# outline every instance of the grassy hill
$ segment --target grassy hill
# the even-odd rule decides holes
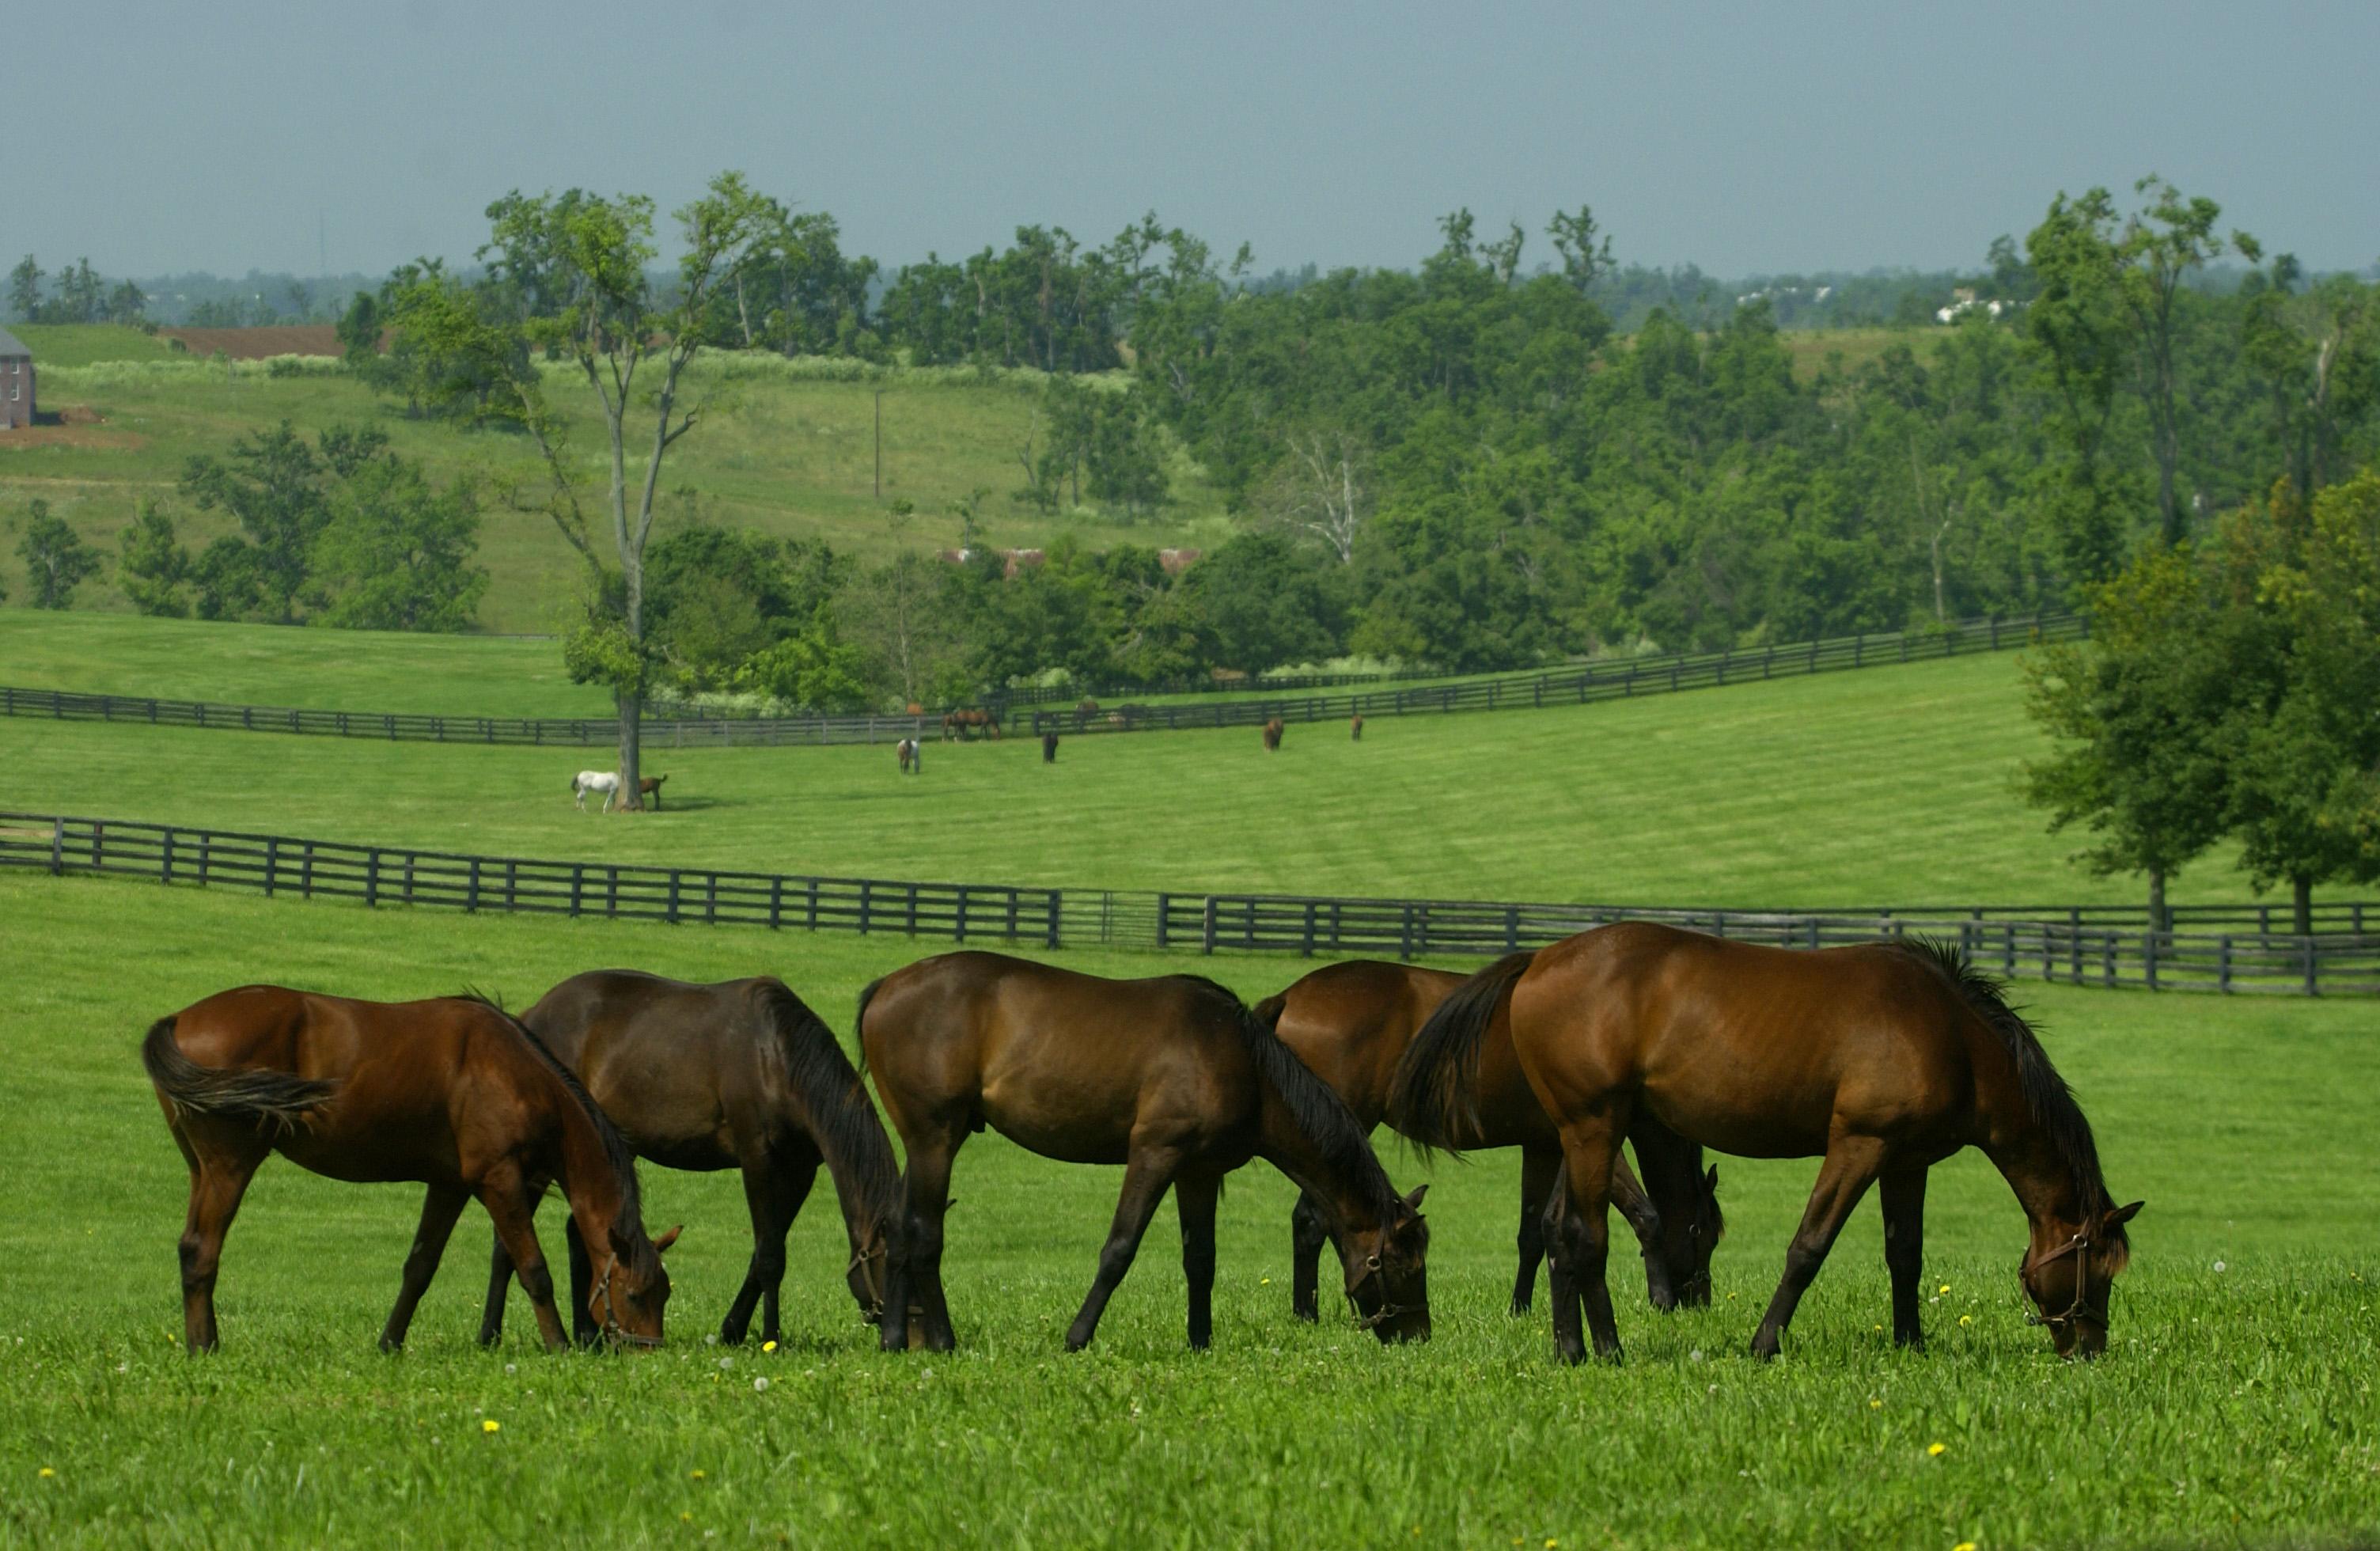
[[[2013,791],[2019,763],[2042,746],[2022,712],[2017,658],[2010,653],[1542,711],[1372,719],[1359,745],[1336,725],[1293,725],[1280,754],[1266,756],[1253,729],[1070,737],[1050,766],[1028,740],[929,746],[923,777],[902,780],[889,747],[677,750],[649,742],[644,769],[670,775],[668,810],[632,818],[577,813],[565,792],[572,771],[611,765],[607,750],[465,747],[18,720],[0,722],[0,797],[8,806],[518,855],[1057,886],[1397,894],[1761,907],[1937,903],[2027,903],[2137,900],[2137,880],[2093,878],[2067,860],[2077,842],[2050,834]],[[2244,897],[2246,881],[2219,856],[2187,868],[2174,886],[2176,902]],[[243,681],[259,698],[357,704],[319,663],[285,694],[260,679]]]

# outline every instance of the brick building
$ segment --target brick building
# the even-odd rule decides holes
[[[33,424],[36,405],[34,364],[30,350],[7,330],[0,327],[0,431]]]

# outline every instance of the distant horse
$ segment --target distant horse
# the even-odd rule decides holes
[[[1053,731],[1044,733],[1041,740],[1042,757],[1045,763],[1055,763],[1060,734]]]
[[[655,811],[662,811],[661,788],[667,778],[666,774],[639,778],[638,790],[641,797],[649,797]]]
[[[1872,1182],[1881,1181],[1896,1344],[1922,1347],[1919,1285],[1926,1169],[1970,1144],[1982,1149],[2008,1181],[2030,1220],[2030,1245],[2019,1278],[2061,1356],[2095,1356],[2107,1344],[2109,1285],[2130,1258],[2125,1226],[2142,1204],[2117,1207],[2105,1185],[2090,1126],[2028,1024],[2006,1001],[2000,987],[1950,946],[1893,941],[1811,951],[1749,945],[1635,921],[1591,930],[1541,951],[1521,965],[1506,959],[1444,1002],[1413,1041],[1397,1072],[1390,1109],[1407,1134],[1434,1146],[1458,1142],[1480,1089],[1482,1036],[1503,1007],[1522,1071],[1560,1131],[1569,1206],[1552,1247],[1555,1340],[1564,1360],[1582,1360],[1581,1302],[1597,1355],[1621,1353],[1605,1279],[1606,1208],[1619,1141],[1643,1109],[1682,1136],[1740,1156],[1825,1157],[1777,1290],[1751,1345],[1755,1357],[1769,1358],[1848,1216]]]
[[[1352,742],[1360,742],[1363,736],[1364,718],[1359,710],[1352,715],[1350,725]]]
[[[919,740],[914,737],[900,739],[896,745],[896,754],[901,774],[922,774],[922,751]]]
[[[318,1174],[351,1181],[421,1181],[429,1186],[397,1301],[380,1338],[383,1350],[399,1349],[463,1207],[474,1195],[488,1208],[551,1350],[568,1345],[531,1218],[549,1181],[562,1184],[577,1238],[603,1251],[603,1266],[573,1315],[616,1341],[659,1346],[670,1281],[659,1257],[679,1232],[647,1238],[632,1154],[582,1086],[526,1026],[475,997],[382,1004],[254,985],[214,995],[153,1024],[140,1055],[190,1172],[190,1206],[180,1245],[187,1345],[197,1351],[218,1344],[212,1295],[223,1241],[256,1169],[274,1150]]]
[[[945,741],[954,738],[965,739],[979,735],[996,742],[1001,736],[1001,725],[996,713],[979,709],[965,709],[947,712],[941,721]]]
[[[584,811],[584,797],[590,793],[601,793],[604,796],[600,811],[609,811],[620,789],[621,782],[618,775],[613,771],[582,770],[574,778],[572,788],[575,803],[580,811]]]
[[[762,1340],[778,1339],[786,1238],[823,1162],[835,1182],[852,1253],[845,1278],[865,1318],[878,1318],[883,1290],[886,1236],[898,1203],[898,1165],[864,1085],[833,1034],[782,981],[765,977],[697,986],[630,970],[580,974],[556,986],[523,1015],[523,1021],[582,1082],[641,1157],[668,1168],[704,1171],[740,1169],[755,1244],[747,1276],[721,1327],[720,1340],[732,1345],[744,1340],[757,1303],[760,1303]],[[511,1261],[502,1237],[495,1243],[480,1339],[492,1344],[500,1338]],[[575,1223],[568,1232],[575,1298],[581,1300],[589,1261]]]
[[[1286,726],[1281,718],[1275,717],[1265,722],[1261,730],[1263,746],[1269,752],[1277,751],[1281,745]]]
[[[1469,978],[1463,975],[1381,961],[1355,960],[1321,967],[1256,1006],[1255,1012],[1342,1098],[1367,1131],[1383,1119],[1398,1059],[1427,1017]],[[1631,1134],[1653,1192],[1650,1199],[1622,1158],[1615,1164],[1612,1200],[1635,1229],[1645,1260],[1648,1296],[1658,1308],[1707,1305],[1710,1296],[1710,1260],[1724,1226],[1716,1198],[1717,1169],[1702,1174],[1700,1150],[1641,1114]],[[1464,1149],[1517,1145],[1523,1150],[1517,1270],[1510,1304],[1516,1316],[1530,1310],[1544,1242],[1544,1214],[1562,1164],[1560,1139],[1518,1068],[1506,1022],[1497,1018],[1482,1036],[1477,1114],[1463,1138]],[[1317,1318],[1317,1266],[1325,1235],[1321,1215],[1302,1196],[1293,1214],[1293,1309],[1301,1318]]]
[[[1097,715],[1100,709],[1099,703],[1094,698],[1087,697],[1078,702],[1076,709],[1081,715],[1087,716]]]
[[[868,987],[859,999],[862,1059],[906,1148],[905,1210],[895,1242],[880,1343],[889,1351],[906,1345],[906,1307],[920,1304],[928,1347],[949,1351],[954,1340],[940,1272],[952,1161],[968,1133],[988,1124],[1027,1149],[1064,1161],[1126,1165],[1122,1194],[1091,1290],[1065,1337],[1070,1351],[1087,1345],[1168,1185],[1175,1191],[1189,1290],[1188,1338],[1193,1348],[1210,1342],[1216,1208],[1224,1175],[1255,1156],[1270,1160],[1311,1196],[1338,1239],[1349,1301],[1381,1341],[1428,1337],[1423,1188],[1399,1197],[1349,1109],[1225,988],[1195,975],[1114,981],[985,951],[960,951],[922,960]]]

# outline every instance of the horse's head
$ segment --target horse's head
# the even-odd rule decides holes
[[[607,1339],[616,1344],[650,1349],[663,1344],[663,1312],[671,1292],[670,1280],[661,1254],[675,1242],[683,1228],[674,1226],[658,1239],[646,1239],[641,1230],[630,1234],[615,1225],[612,1230],[608,1256],[598,1269],[589,1299],[589,1312]]]
[[[2113,1278],[2129,1262],[2129,1242],[2123,1227],[2144,1205],[2139,1201],[2070,1222],[2049,1214],[2035,1222],[2028,1253],[2019,1270],[2021,1283],[2034,1310],[2035,1320],[2049,1328],[2057,1354],[2063,1358],[2095,1358],[2106,1349],[2108,1328],[2109,1294]]]
[[[1425,1271],[1429,1230],[1419,1208],[1427,1188],[1426,1183],[1395,1203],[1396,1209],[1385,1221],[1342,1233],[1341,1242],[1345,1290],[1363,1327],[1370,1329],[1383,1343],[1428,1339],[1432,1332]]]
[[[888,1277],[889,1226],[881,1218],[852,1220],[848,1225],[853,1255],[846,1271],[846,1282],[866,1323],[879,1324],[881,1320]]]
[[[1663,1214],[1659,1254],[1678,1306],[1708,1307],[1712,1295],[1711,1261],[1724,1230],[1724,1218],[1718,1201],[1718,1168],[1714,1164],[1695,1182],[1694,1198],[1690,1210]]]

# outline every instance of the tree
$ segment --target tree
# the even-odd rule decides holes
[[[2380,406],[2380,294],[2349,275],[2335,275],[2300,289],[2302,273],[2294,258],[2285,253],[2250,279],[2241,326],[2242,354],[2250,372],[2261,381],[2270,403],[2273,432],[2299,502],[2311,503],[2316,491],[2338,477],[2349,435]]]
[[[318,448],[310,448],[286,419],[274,429],[244,436],[223,460],[205,454],[188,460],[180,489],[203,510],[224,510],[237,519],[253,552],[251,573],[256,586],[280,623],[294,623],[310,575],[314,543],[333,515],[323,485],[326,471],[343,475],[385,446],[385,435],[376,430],[322,432]],[[234,588],[218,596],[233,597],[245,589]]]
[[[2223,253],[2226,244],[2214,234],[2221,207],[2206,197],[2187,198],[2153,174],[2135,184],[2135,192],[2149,196],[2149,208],[2130,218],[2118,251],[2120,263],[2119,292],[2129,316],[2143,375],[2158,477],[2159,536],[2169,546],[2182,538],[2183,519],[2175,485],[2181,453],[2179,376],[2176,361],[2177,300],[2187,275]],[[2229,245],[2253,262],[2262,256],[2254,238],[2235,230]]]
[[[2044,362],[2058,409],[2053,421],[2065,455],[2058,467],[2045,468],[2035,503],[2058,535],[2069,577],[2080,588],[2107,576],[2120,551],[2121,515],[2105,454],[2118,393],[2129,363],[2131,339],[2124,317],[2113,204],[2105,189],[2094,188],[2077,200],[2060,193],[2027,240],[2027,258],[2041,288],[2024,314],[2027,333]]]
[[[1357,541],[1371,506],[1366,451],[1352,434],[1341,429],[1307,428],[1286,437],[1286,454],[1276,466],[1274,476],[1258,494],[1257,506],[1269,523],[1321,541],[1342,565],[1353,563]]]
[[[751,191],[739,173],[722,173],[712,179],[705,195],[676,212],[682,249],[673,295],[665,301],[655,296],[647,270],[656,256],[653,203],[647,196],[509,195],[491,207],[492,237],[480,255],[513,275],[535,268],[559,302],[552,313],[528,318],[520,326],[526,339],[574,364],[597,402],[608,441],[610,556],[619,567],[616,592],[607,578],[602,555],[558,454],[560,430],[525,385],[525,414],[555,474],[555,496],[547,509],[591,571],[587,620],[565,644],[565,660],[575,678],[608,684],[619,711],[619,771],[625,809],[641,808],[638,790],[642,699],[653,667],[645,638],[645,559],[661,472],[668,449],[698,425],[702,406],[679,407],[684,372],[700,349],[718,341],[714,304],[737,276],[778,249],[786,220],[783,206]],[[652,415],[639,479],[631,475],[631,416]],[[638,381],[649,362],[658,378],[649,388]]]
[[[467,482],[440,491],[431,485],[419,464],[391,456],[372,458],[358,467],[338,487],[313,555],[317,581],[330,600],[316,617],[319,623],[340,627],[411,631],[454,631],[468,627],[489,580],[486,569],[471,564],[480,520],[477,491]]]
[[[2024,765],[2021,787],[2028,802],[2049,810],[2052,832],[2080,822],[2096,838],[2077,858],[2097,875],[2145,873],[2153,929],[2169,928],[2165,892],[2171,876],[2214,843],[2225,829],[2228,776],[2221,734],[2229,698],[2229,670],[2215,632],[2216,608],[2195,553],[2185,546],[2144,551],[2126,571],[2093,591],[2094,640],[2048,647],[2024,661],[2027,715],[2058,743],[2049,757]]]
[[[194,575],[191,553],[178,540],[172,519],[152,501],[143,500],[135,521],[121,533],[122,554],[118,567],[119,584],[139,612],[151,617],[187,617],[190,606],[183,592]]]
[[[18,550],[28,573],[32,607],[59,611],[69,608],[74,588],[103,567],[100,555],[86,547],[64,519],[53,515],[46,502],[37,498],[29,503],[27,527]]]
[[[42,272],[34,255],[28,253],[10,272],[8,279],[8,297],[11,312],[18,321],[30,322],[37,320],[41,309]]]
[[[1610,238],[1600,234],[1588,205],[1582,204],[1574,215],[1558,211],[1547,228],[1560,259],[1562,278],[1582,294],[1586,294],[1613,265]]]

